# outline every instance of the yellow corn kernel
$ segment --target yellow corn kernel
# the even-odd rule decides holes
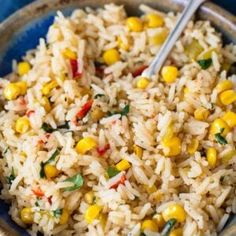
[[[126,20],[126,24],[129,30],[135,32],[141,32],[143,29],[143,24],[140,18],[136,17],[130,17]]]
[[[203,47],[199,44],[198,40],[194,39],[193,39],[191,43],[190,43],[185,46],[185,50],[184,50],[186,54],[189,58],[193,60],[197,59],[197,58],[203,51],[204,50]]]
[[[3,93],[4,97],[8,100],[15,100],[21,93],[20,87],[18,86],[14,83],[10,83],[4,88]]]
[[[95,196],[93,191],[90,191],[86,193],[84,197],[85,198],[85,202],[88,204],[92,204],[94,201]]]
[[[101,210],[101,207],[95,204],[90,206],[89,206],[86,211],[85,214],[85,220],[88,221],[86,222],[90,224],[92,223],[94,219],[98,218]]]
[[[17,71],[20,77],[21,76],[22,76],[28,73],[31,68],[30,64],[27,62],[20,62],[19,64],[18,62]]]
[[[62,210],[62,215],[61,213],[59,224],[62,225],[67,224],[67,223],[69,219],[69,211],[65,209]]]
[[[223,120],[227,123],[230,128],[234,128],[236,125],[236,113],[235,113],[231,111],[228,111],[223,115],[222,120]]]
[[[183,91],[184,91],[184,95],[187,95],[190,91],[191,90],[187,87],[185,87]]]
[[[197,150],[199,145],[199,143],[198,139],[195,138],[191,140],[193,141],[188,145],[187,150],[190,155],[194,154]]]
[[[92,120],[95,122],[96,122],[103,118],[105,114],[104,113],[100,108],[96,108],[92,110],[90,115]]]
[[[31,208],[26,207],[24,208],[20,211],[20,218],[23,223],[28,224],[32,224],[33,222],[34,214]]]
[[[51,105],[49,99],[45,96],[43,96],[41,101],[41,105],[43,106],[46,112],[49,112],[51,109]]]
[[[184,209],[181,205],[177,204],[173,204],[169,206],[162,212],[162,215],[164,219],[166,222],[171,219],[175,218],[179,223],[180,221],[180,223],[185,221],[186,217],[186,213]]]
[[[158,226],[155,220],[151,220],[147,219],[148,220],[145,220],[142,222],[142,226],[141,227],[142,231],[149,230],[147,231],[158,232]]]
[[[236,100],[236,92],[233,90],[227,90],[223,92],[219,95],[220,102],[224,105],[229,105],[235,102]]]
[[[57,168],[53,165],[49,164],[46,164],[44,167],[44,171],[47,178],[47,179],[56,178],[54,177],[58,176],[59,172]]]
[[[129,43],[130,45],[130,40],[131,39],[127,38],[127,42],[124,42],[121,37],[118,37],[117,39],[117,43],[119,48],[124,50],[127,51],[128,51],[130,46]]]
[[[152,28],[161,27],[164,25],[164,21],[163,17],[154,13],[150,13],[146,15],[147,20],[147,24],[148,28]]]
[[[77,59],[77,54],[68,48],[66,48],[63,52],[63,56],[69,59],[75,59],[73,60]]]
[[[150,187],[147,185],[145,185],[145,188],[148,193],[151,194],[157,191],[157,189],[155,185],[153,185]]]
[[[226,71],[227,73],[231,67],[231,63],[227,62],[223,62],[222,67],[221,65],[222,70]]]
[[[42,89],[42,94],[46,96],[49,95],[49,94],[52,90],[58,86],[57,82],[54,80],[53,80],[49,82],[44,85]]]
[[[17,82],[14,84],[20,88],[20,95],[25,95],[27,90],[27,83],[24,81],[20,81],[18,82]]]
[[[233,84],[232,81],[228,80],[224,80],[220,82],[216,87],[218,93],[221,93],[222,92],[233,88]]]
[[[194,112],[194,116],[196,120],[205,121],[206,121],[208,117],[210,114],[210,113],[207,109],[203,107],[201,107],[197,108]]]
[[[180,138],[179,138],[175,136],[173,137],[168,140],[162,141],[163,146],[168,148],[168,150],[164,150],[165,157],[166,156],[175,156],[180,154],[181,152],[181,142]]]
[[[115,49],[110,49],[108,50],[103,53],[103,58],[104,62],[108,65],[111,65],[115,63],[120,60],[120,56],[119,52]]]
[[[144,77],[140,77],[137,82],[136,87],[140,89],[144,89],[149,85],[150,81],[149,79]]]
[[[140,158],[142,157],[143,153],[143,149],[137,145],[133,145],[133,149],[136,156]]]
[[[235,155],[236,157],[236,150],[234,149],[233,149],[229,151],[222,156],[221,160],[223,164],[227,164]]]
[[[119,171],[124,171],[130,168],[131,166],[129,162],[126,160],[125,159],[121,160],[118,164],[117,162],[116,167]]]
[[[97,142],[92,138],[91,137],[87,137],[82,139],[77,143],[76,148],[77,152],[81,154],[84,154],[97,146]]]
[[[16,120],[15,128],[16,132],[20,133],[21,134],[26,133],[30,128],[30,123],[28,118],[26,117],[21,117]]]
[[[173,230],[172,230],[169,235],[170,236],[182,236],[183,234],[183,229],[181,228],[177,228]]]
[[[162,200],[163,194],[162,192],[157,190],[155,193],[152,194],[155,196],[153,196],[156,202],[160,202]]]
[[[212,124],[211,125],[210,130],[210,134],[213,135],[218,134],[216,133],[221,133],[222,136],[226,136],[229,131],[230,131],[230,127],[227,124],[223,119],[217,118],[219,119],[214,120]]]
[[[161,214],[155,214],[153,217],[153,218],[156,222],[158,226],[159,229],[160,227],[160,229],[164,227],[165,223],[165,222]]]
[[[178,75],[178,69],[174,66],[164,66],[162,69],[161,73],[164,81],[167,83],[171,83],[175,82],[176,79]]]
[[[105,214],[99,214],[99,215],[98,219],[103,229],[105,229],[107,220],[107,215]]]
[[[212,53],[217,51],[215,50],[217,49],[213,48],[203,53],[202,57],[201,55],[201,59],[202,59],[206,60],[211,58],[212,57]]]
[[[168,30],[164,29],[160,32],[159,32],[152,36],[148,38],[148,41],[150,45],[160,45],[164,43],[168,35]]]
[[[207,154],[206,155],[208,163],[211,168],[214,168],[216,166],[217,158],[217,152],[215,148],[210,148],[207,150]]]

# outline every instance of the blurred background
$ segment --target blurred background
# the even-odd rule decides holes
[[[0,21],[1,21],[18,9],[31,2],[36,0],[0,0],[0,7],[1,5],[0,12]],[[236,15],[236,0],[213,0],[211,1],[221,6],[232,13],[232,14]],[[49,1],[51,0],[47,0]]]

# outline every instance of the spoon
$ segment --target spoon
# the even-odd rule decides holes
[[[193,15],[199,7],[203,2],[208,1],[206,0],[189,0],[183,12],[177,22],[176,25],[159,51],[148,68],[144,70],[141,76],[144,77],[151,78],[152,75],[157,74],[160,70],[165,61],[175,44]]]

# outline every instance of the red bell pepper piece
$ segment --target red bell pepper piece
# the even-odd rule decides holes
[[[133,72],[132,73],[133,77],[136,77],[141,75],[144,70],[149,66],[146,65],[144,65],[138,68]]]
[[[72,72],[72,76],[74,79],[82,75],[81,74],[79,71],[78,64],[78,63],[77,59],[70,59],[70,64]]]
[[[83,105],[80,111],[76,114],[76,118],[79,119],[81,119],[85,117],[90,110],[92,106],[93,102],[93,100],[91,100],[89,101]]]
[[[107,144],[103,147],[99,148],[98,146],[97,151],[99,155],[99,156],[103,156],[104,155],[106,151],[110,149],[110,145],[108,144]]]
[[[35,189],[32,189],[32,192],[38,197],[43,197],[44,196],[44,192],[42,191],[40,187],[39,187]]]
[[[29,110],[27,111],[26,112],[26,116],[29,117],[36,112],[33,110]]]
[[[119,181],[118,181],[109,188],[112,189],[110,188],[116,189],[121,183],[123,186],[126,180],[126,176],[124,175],[122,175]]]

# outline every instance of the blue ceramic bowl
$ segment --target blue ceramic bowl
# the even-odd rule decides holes
[[[61,10],[65,15],[69,15],[75,8],[82,8],[89,6],[94,8],[101,7],[105,4],[113,2],[124,5],[128,12],[133,15],[139,15],[138,6],[143,3],[163,11],[181,11],[187,0],[167,0],[163,1],[143,0],[98,0],[43,0],[39,0],[18,11],[1,24],[0,25],[0,77],[6,75],[11,72],[11,64],[13,59],[20,60],[27,50],[34,48],[38,45],[39,39],[45,36],[49,27],[52,23],[57,10]],[[223,35],[225,43],[232,42],[236,43],[236,18],[227,12],[212,3],[206,2],[199,10],[197,14],[197,18],[210,21]],[[15,224],[10,218],[8,214],[9,205],[0,200],[0,235],[12,235],[10,236],[20,235],[24,236],[28,235],[26,231]],[[219,235],[223,236],[236,236],[236,217],[232,216],[228,222],[226,229]]]

